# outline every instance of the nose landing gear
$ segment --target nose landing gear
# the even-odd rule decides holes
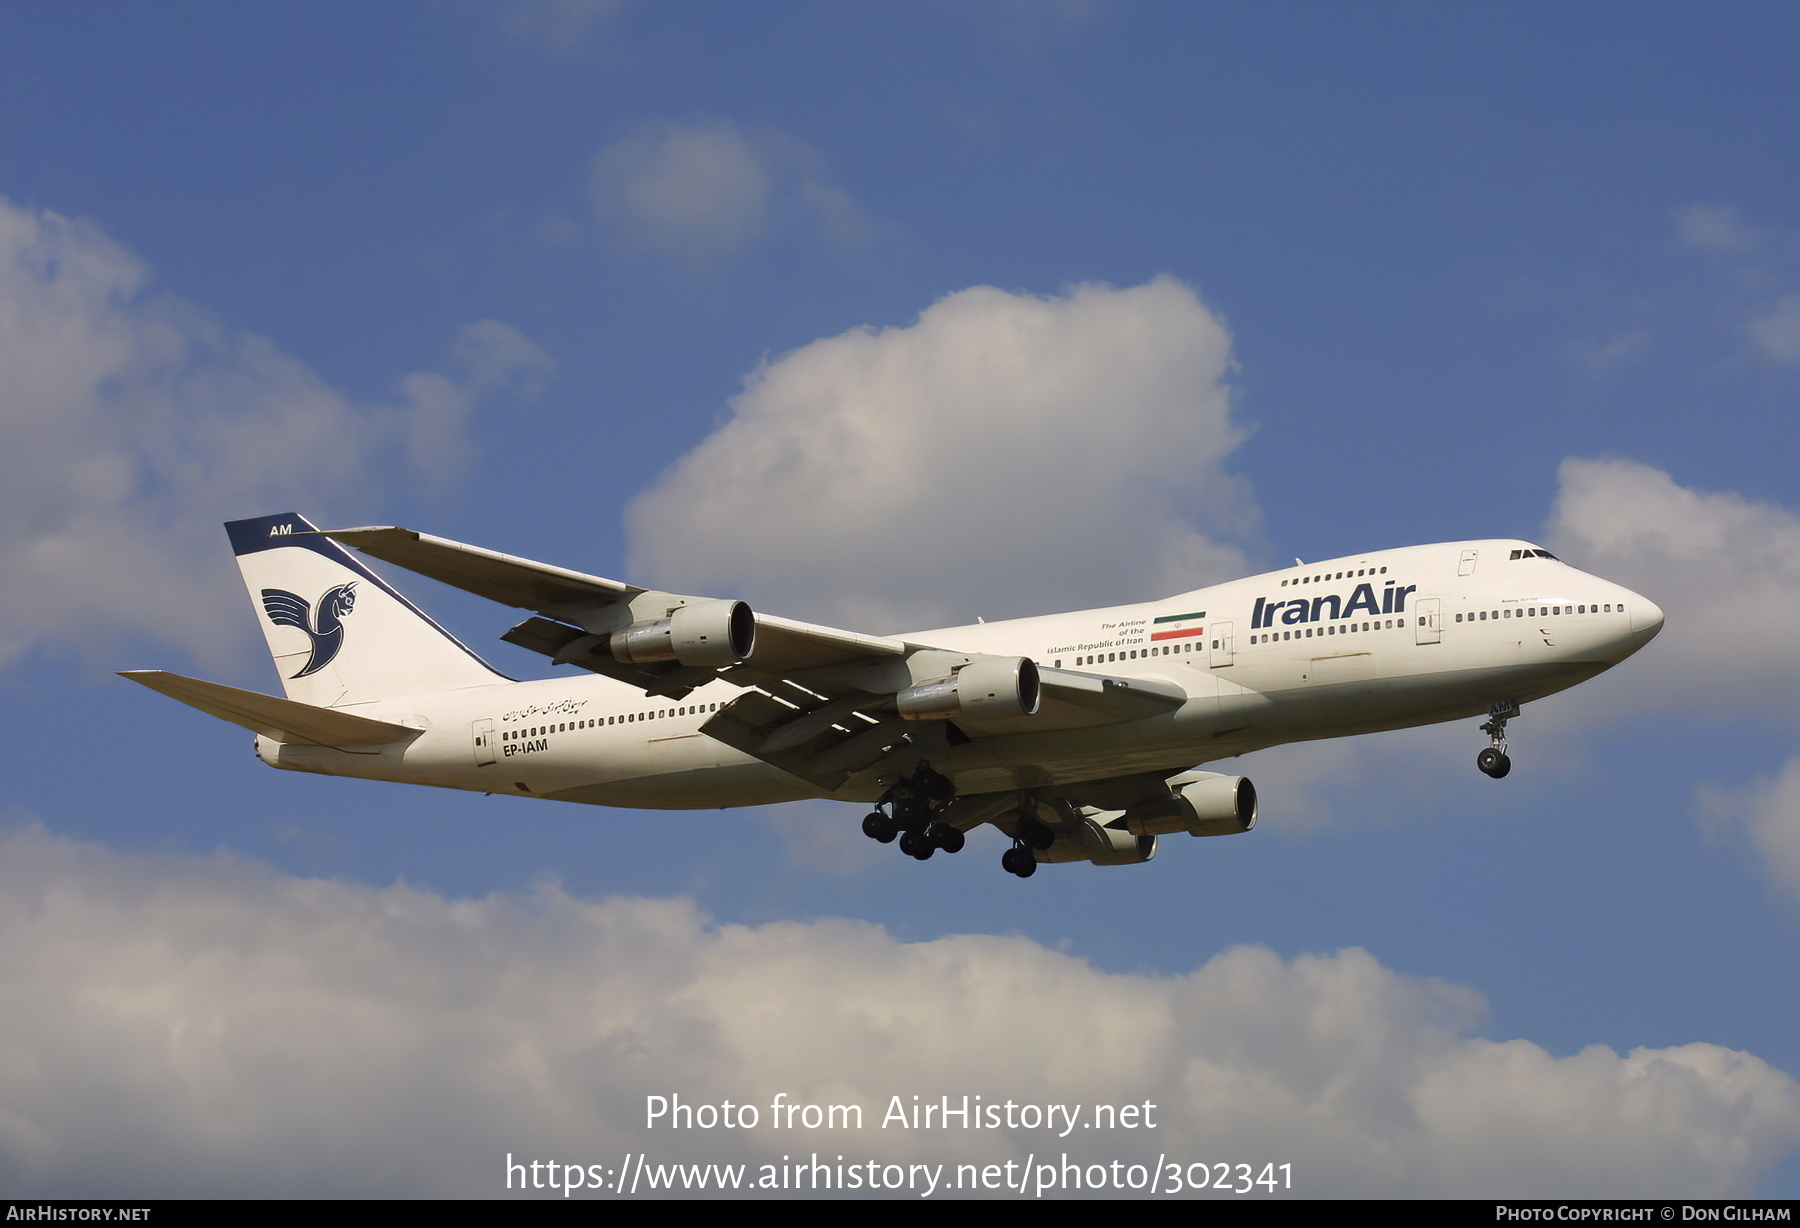
[[[1477,755],[1477,769],[1494,779],[1504,778],[1510,771],[1511,763],[1506,748],[1505,728],[1508,721],[1520,714],[1519,706],[1514,700],[1495,700],[1490,708],[1490,719],[1479,727],[1490,736],[1490,746]]]

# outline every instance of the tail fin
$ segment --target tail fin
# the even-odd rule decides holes
[[[404,696],[439,692],[508,681],[438,624],[298,514],[288,513],[226,523],[235,556],[289,699],[322,707],[339,707]]]

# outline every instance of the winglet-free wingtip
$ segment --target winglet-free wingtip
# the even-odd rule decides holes
[[[416,540],[421,535],[416,531],[393,525],[372,525],[326,530],[315,530],[320,535],[349,544],[354,544],[354,538],[375,534],[401,534]]]

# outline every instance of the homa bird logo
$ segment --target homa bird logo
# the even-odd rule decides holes
[[[263,589],[261,595],[264,608],[271,622],[278,626],[292,626],[306,633],[311,643],[311,655],[304,667],[289,677],[296,679],[314,674],[329,664],[339,652],[343,643],[344,629],[341,619],[354,609],[356,581],[351,581],[329,589],[320,597],[315,621],[311,603],[296,594],[281,589]]]

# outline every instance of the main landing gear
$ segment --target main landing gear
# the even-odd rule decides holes
[[[1036,871],[1038,863],[1033,851],[1048,849],[1054,843],[1055,833],[1037,818],[1022,818],[1018,822],[1013,845],[1002,855],[1002,869],[1021,878],[1030,878]]]
[[[1510,700],[1495,700],[1491,707],[1489,720],[1479,727],[1490,736],[1490,746],[1477,755],[1477,769],[1495,779],[1503,778],[1510,772],[1511,762],[1506,750],[1505,728],[1508,720],[1521,714],[1517,702]]]
[[[901,852],[921,861],[927,860],[940,849],[948,854],[959,852],[965,845],[966,837],[962,829],[936,820],[938,815],[954,798],[954,787],[948,779],[921,762],[912,775],[895,783],[862,822],[864,835],[883,843],[891,843],[898,837]]]
[[[920,861],[927,860],[938,851],[953,854],[962,850],[966,842],[965,828],[988,822],[1003,823],[1007,811],[1018,812],[1012,844],[1000,858],[1003,869],[1019,878],[1033,877],[1038,867],[1037,853],[1052,848],[1058,833],[1036,815],[1035,790],[1024,790],[1016,797],[1000,794],[957,800],[952,782],[922,762],[911,775],[895,781],[863,821],[863,834],[882,843],[898,842],[902,852]]]

